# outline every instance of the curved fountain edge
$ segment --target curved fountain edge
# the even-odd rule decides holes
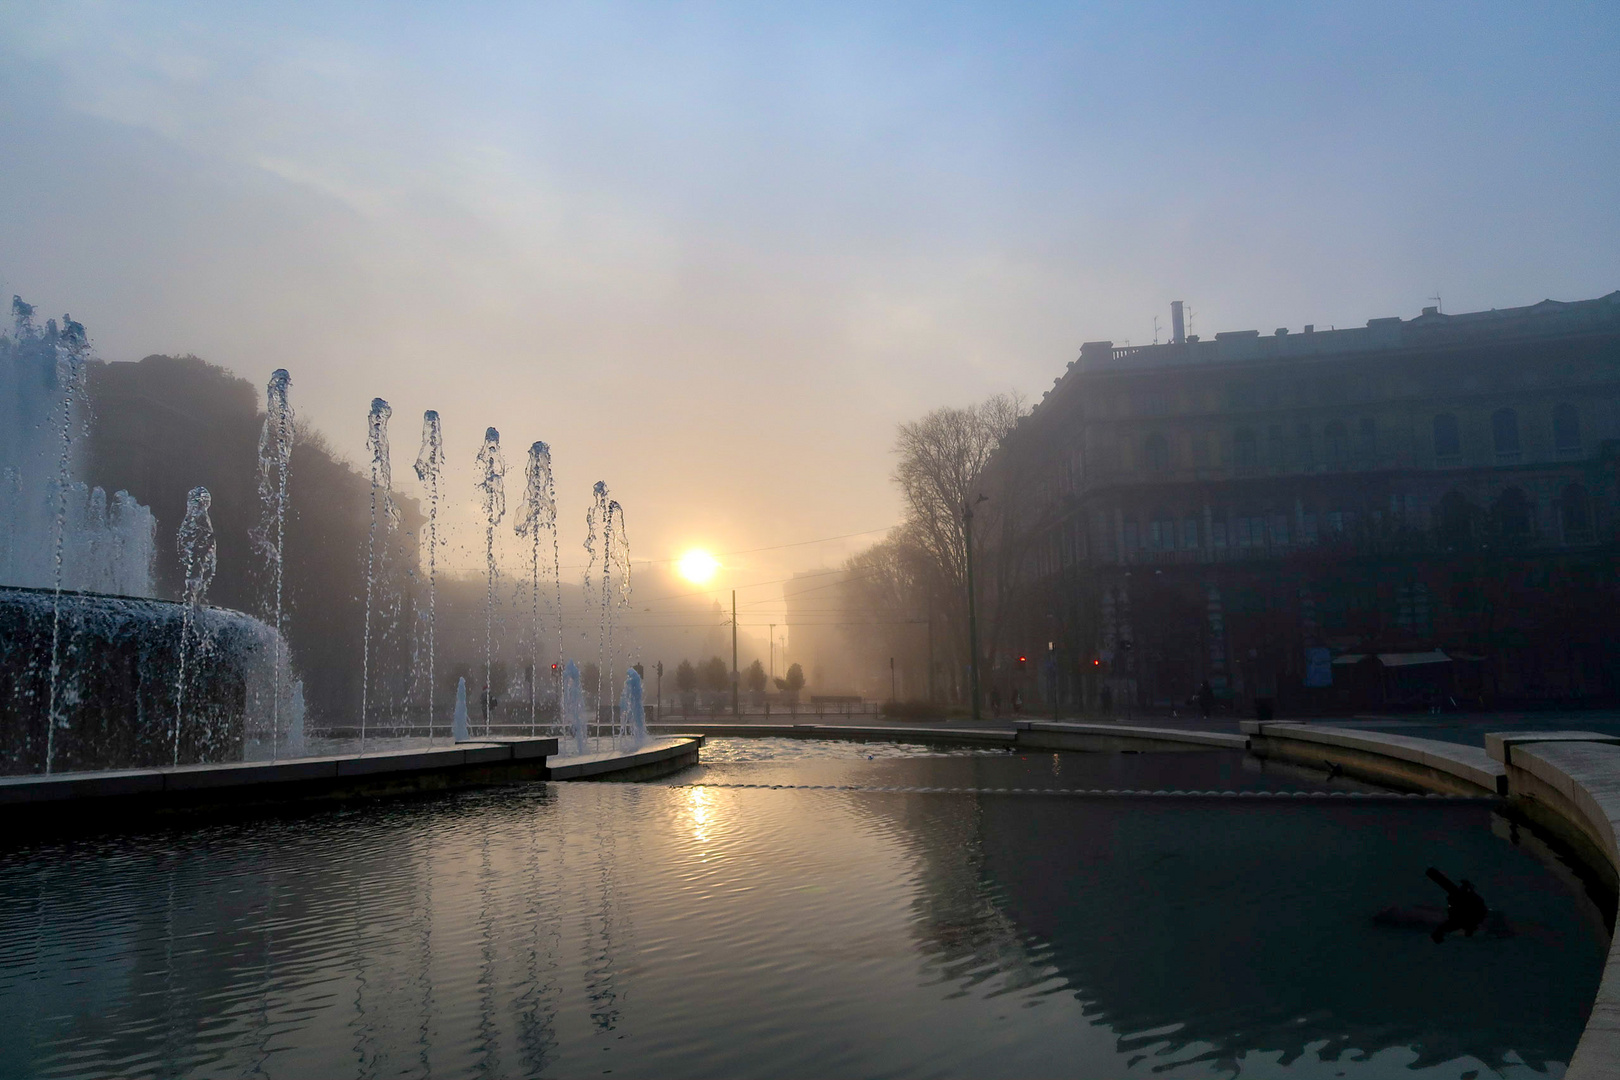
[[[1244,721],[1240,726],[1251,738],[1251,751],[1259,756],[1312,765],[1335,764],[1349,774],[1395,786],[1457,794],[1493,794],[1506,797],[1520,813],[1564,842],[1573,856],[1604,880],[1612,896],[1620,875],[1620,737],[1585,731],[1486,733],[1484,749],[1406,736],[1296,723]],[[1620,936],[1612,936],[1603,974],[1586,1027],[1569,1064],[1565,1080],[1595,1080],[1620,1076]]]
[[[1512,802],[1533,821],[1564,839],[1584,862],[1604,874],[1611,889],[1620,878],[1620,848],[1615,841],[1620,832],[1620,738],[1588,732],[1487,734],[1487,750],[1504,766]],[[1620,1076],[1620,937],[1613,938],[1590,1017],[1565,1074],[1567,1080],[1591,1080]]]
[[[589,779],[646,779],[683,768],[695,761],[703,739],[701,735],[659,740],[659,745],[596,756],[584,762],[558,757],[556,738],[497,738],[429,748],[256,762],[192,765],[168,768],[0,777],[0,819],[8,836],[84,823],[112,826],[155,813],[227,807],[282,805],[308,800],[380,797],[538,780]]]

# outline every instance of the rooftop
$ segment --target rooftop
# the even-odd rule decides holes
[[[1571,302],[1548,300],[1529,306],[1450,315],[1429,307],[1413,320],[1396,317],[1369,320],[1365,327],[1313,331],[1308,325],[1303,333],[1291,333],[1284,327],[1265,337],[1255,330],[1221,332],[1210,340],[1116,348],[1111,341],[1086,342],[1070,370],[1085,374],[1382,351],[1465,343],[1481,339],[1504,340],[1532,337],[1549,337],[1620,328],[1620,294],[1619,290],[1598,298]]]

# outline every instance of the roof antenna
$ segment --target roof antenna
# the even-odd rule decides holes
[[[1160,321],[1157,315],[1153,317],[1153,329],[1154,333],[1153,340],[1153,344],[1156,345],[1159,343],[1160,327]]]
[[[1443,313],[1443,307],[1439,293],[1438,285],[1436,288],[1436,294],[1428,298],[1435,303],[1437,313]]]

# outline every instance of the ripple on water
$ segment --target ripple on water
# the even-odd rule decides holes
[[[1442,1075],[1543,1066],[1566,1059],[1597,981],[1603,942],[1568,889],[1475,806],[1295,800],[1119,801],[969,794],[676,786],[697,776],[764,777],[760,782],[976,788],[1158,787],[1205,791],[1299,782],[1245,771],[1224,755],[1136,755],[1025,755],[872,744],[713,739],[701,768],[661,784],[546,784],[280,818],[12,847],[0,855],[0,1075],[580,1074],[755,1075],[766,1060],[773,1075],[1229,1075],[1234,1064],[1271,1073],[1381,1075],[1418,1065]],[[1433,862],[1472,879],[1520,930],[1514,938],[1447,942],[1373,926],[1381,907],[1435,902],[1421,869]]]

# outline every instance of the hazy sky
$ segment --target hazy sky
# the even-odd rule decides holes
[[[895,422],[1010,388],[1038,397],[1086,339],[1147,343],[1177,297],[1194,309],[1194,331],[1359,324],[1371,317],[1415,314],[1438,291],[1450,312],[1595,296],[1620,286],[1620,7],[1610,4],[872,5],[81,4],[0,2],[0,288],[86,322],[104,359],[191,351],[261,384],[274,366],[289,367],[300,412],[359,460],[372,395],[395,405],[396,477],[408,476],[422,408],[439,408],[462,489],[486,424],[501,428],[515,471],[532,439],[553,444],[569,545],[577,545],[592,481],[604,479],[625,506],[637,557],[668,558],[695,544],[723,553],[884,528],[899,519],[889,453]],[[836,562],[871,536],[731,557],[717,582],[749,584]]]

